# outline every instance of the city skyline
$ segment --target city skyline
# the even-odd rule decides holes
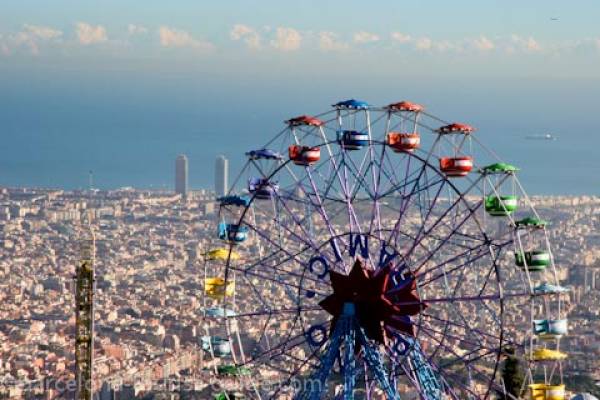
[[[193,202],[181,203],[176,194],[132,190],[86,193],[25,189],[0,189],[0,223],[7,228],[0,241],[3,250],[0,254],[0,298],[7,293],[0,316],[0,338],[8,338],[13,345],[0,349],[3,361],[0,366],[3,376],[0,391],[18,397],[21,390],[19,384],[25,371],[32,380],[32,391],[42,387],[35,379],[48,374],[48,395],[57,394],[53,383],[69,379],[73,344],[69,318],[73,313],[73,293],[72,266],[80,256],[75,247],[68,244],[73,235],[81,234],[80,217],[91,211],[98,227],[99,243],[97,259],[97,355],[95,363],[96,389],[109,396],[113,391],[124,395],[141,390],[152,390],[152,384],[168,377],[172,371],[183,369],[182,378],[195,384],[189,388],[204,389],[212,366],[209,356],[199,357],[195,347],[203,332],[195,326],[204,306],[196,297],[202,290],[203,273],[198,273],[207,247],[215,240],[215,214],[204,206],[215,201],[212,193],[203,193]],[[560,268],[560,279],[571,289],[563,308],[570,321],[569,334],[561,343],[561,349],[570,355],[564,366],[565,373],[583,373],[600,380],[597,343],[600,258],[595,218],[589,218],[600,210],[599,197],[552,197],[532,196],[531,201],[535,203],[542,218],[553,221],[549,229],[549,239],[556,249],[555,257]],[[506,323],[520,330],[529,325],[520,312],[509,312]],[[285,292],[266,292],[267,299],[278,304],[290,294]],[[246,299],[241,282],[239,301],[249,307],[256,305]],[[91,201],[90,210],[78,208]],[[512,266],[503,263],[502,270],[510,271]],[[257,334],[260,330],[255,326],[247,332]]]

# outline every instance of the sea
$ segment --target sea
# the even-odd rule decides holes
[[[127,186],[146,189],[168,189],[174,186],[174,164],[177,154],[186,154],[189,160],[189,180],[191,188],[213,188],[215,156],[223,153],[230,161],[230,180],[245,163],[244,152],[260,147],[283,128],[283,120],[302,114],[317,114],[331,109],[331,104],[347,98],[361,98],[378,105],[408,99],[426,105],[427,111],[448,121],[466,122],[476,126],[476,137],[502,159],[521,168],[519,178],[530,195],[600,195],[600,138],[594,105],[595,88],[564,82],[549,87],[543,82],[522,81],[509,87],[498,83],[486,88],[481,81],[469,87],[469,82],[429,84],[404,83],[369,85],[364,83],[345,86],[344,82],[299,88],[280,81],[261,88],[251,84],[241,86],[230,83],[201,85],[167,81],[146,85],[143,81],[121,82],[116,78],[101,83],[70,84],[63,76],[62,80],[47,82],[40,78],[27,85],[4,82],[0,99],[0,187],[46,187],[70,189],[86,188],[92,170],[94,188],[111,189]],[[551,133],[557,140],[529,140],[527,136]]]

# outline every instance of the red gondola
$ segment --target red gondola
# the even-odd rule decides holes
[[[438,133],[446,134],[451,133],[458,133],[469,134],[475,131],[475,130],[476,129],[469,125],[460,123],[451,123],[453,124],[446,125],[439,128],[437,130]]]
[[[440,169],[446,176],[451,177],[463,177],[473,170],[473,158],[468,156],[462,156],[460,157],[444,157],[440,159]]]
[[[402,101],[400,102],[391,104],[387,106],[388,109],[394,111],[401,111],[420,112],[424,110],[424,107],[421,105],[407,101]]]
[[[325,123],[324,122],[317,118],[306,115],[302,115],[291,119],[286,121],[287,124],[291,126],[313,126],[317,127],[321,126]]]
[[[304,166],[311,165],[319,161],[320,157],[320,147],[312,147],[296,145],[293,145],[288,148],[289,157],[294,164]]]
[[[392,148],[394,152],[412,152],[419,147],[420,143],[420,137],[418,133],[406,133],[390,132],[387,136],[387,144]]]

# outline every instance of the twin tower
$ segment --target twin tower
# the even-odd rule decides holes
[[[216,159],[215,164],[215,169],[214,186],[217,197],[223,196],[227,194],[228,188],[229,162],[223,155],[219,155]],[[183,196],[187,196],[188,192],[188,160],[186,155],[181,154],[177,156],[175,164],[175,192]]]

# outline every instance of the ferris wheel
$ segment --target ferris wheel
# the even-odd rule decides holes
[[[501,377],[502,361],[509,349],[522,357],[529,375],[520,391],[528,390],[534,399],[563,400],[561,337],[568,332],[560,298],[568,290],[560,285],[544,222],[536,212],[517,178],[518,168],[503,162],[480,142],[473,126],[445,121],[427,113],[422,105],[404,101],[377,108],[357,99],[335,103],[330,110],[315,116],[302,115],[285,121],[284,129],[266,144],[246,153],[248,161],[227,196],[221,197],[215,239],[204,259],[204,310],[205,332],[201,342],[215,374],[224,382],[220,398],[305,399],[489,399],[502,392],[508,398],[516,398]]]

